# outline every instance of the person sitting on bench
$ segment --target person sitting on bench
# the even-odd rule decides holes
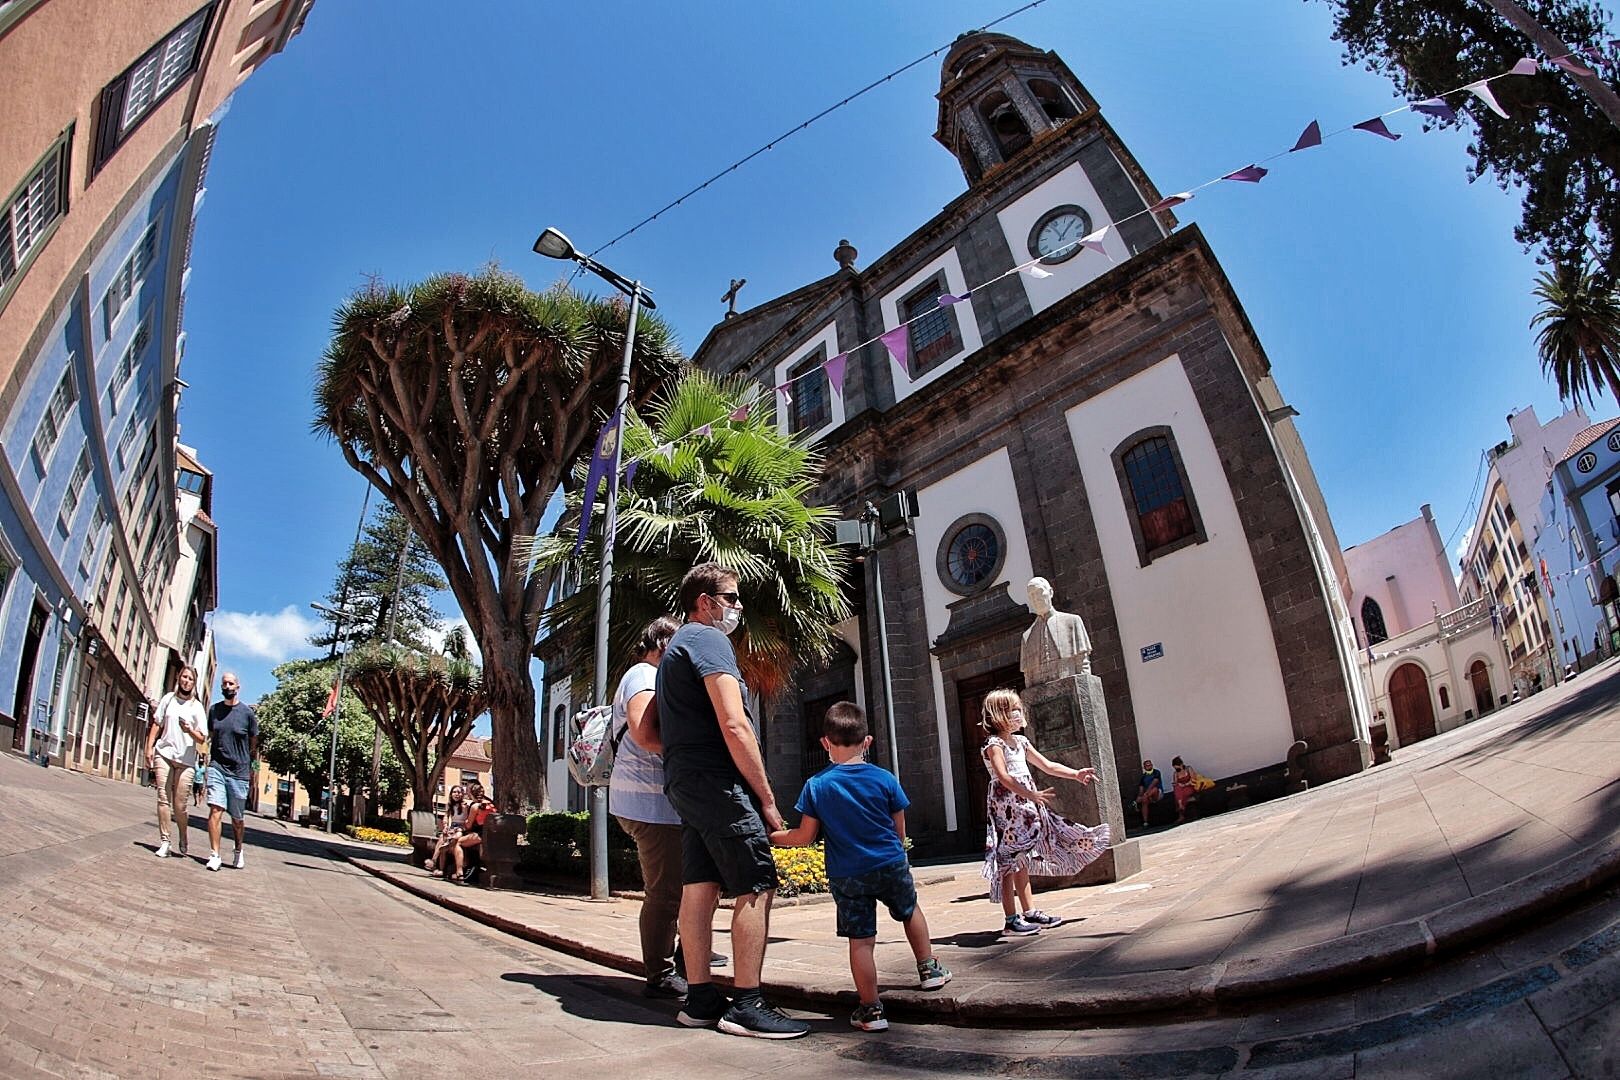
[[[489,816],[494,813],[494,806],[485,798],[482,786],[476,782],[467,785],[468,803],[467,813],[461,834],[450,847],[456,870],[447,880],[457,884],[468,884],[467,862],[470,854],[473,859],[480,859],[483,829]]]

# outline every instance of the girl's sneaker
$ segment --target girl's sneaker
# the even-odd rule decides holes
[[[870,1004],[861,1004],[851,1015],[850,1022],[853,1027],[865,1031],[880,1031],[887,1030],[889,1026],[881,1001]]]
[[[1026,921],[1041,927],[1054,927],[1060,925],[1063,920],[1059,917],[1047,914],[1040,910],[1032,910],[1025,913],[1024,917]]]
[[[933,956],[917,965],[920,989],[927,990],[939,989],[952,979],[952,973],[947,969]]]
[[[1005,920],[1003,934],[1021,936],[1037,935],[1042,930],[1040,925],[1030,921],[1023,915],[1015,914]]]

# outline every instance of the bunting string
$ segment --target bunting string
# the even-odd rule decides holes
[[[958,294],[946,292],[937,297],[937,307],[955,306],[1012,275],[1025,274],[1037,280],[1053,276],[1042,264],[1079,248],[1093,251],[1115,262],[1103,243],[1107,235],[1139,217],[1160,213],[1193,200],[1200,192],[1225,182],[1258,184],[1273,171],[1267,165],[1352,131],[1362,131],[1393,142],[1404,136],[1388,127],[1389,118],[1410,112],[1447,122],[1455,118],[1457,109],[1446,99],[1470,94],[1498,116],[1508,116],[1489,87],[1499,79],[1532,75],[1548,68],[1581,77],[1595,73],[1577,60],[1578,56],[1601,62],[1616,63],[1600,46],[1587,45],[1543,61],[1524,56],[1506,71],[1452,89],[1421,101],[1407,102],[1371,118],[1324,133],[1317,118],[1307,124],[1292,146],[1164,197],[1148,207],[1104,225],[1041,256],[1020,263]],[[909,326],[933,314],[935,309],[926,309],[875,336],[851,346],[825,361],[774,387],[774,394],[790,404],[799,381],[825,375],[832,391],[841,397],[849,358],[863,349],[881,342],[901,374],[911,381]],[[928,60],[950,46],[944,46],[878,80],[745,157],[596,250],[603,251],[716,180],[810,124],[911,67]],[[678,443],[713,435],[712,422],[626,462],[626,475],[632,474],[636,463],[654,454],[669,457]],[[982,30],[1046,2],[1036,0],[987,24]],[[752,403],[740,406],[723,419],[746,422]],[[1609,51],[1620,51],[1620,38],[1607,40]]]

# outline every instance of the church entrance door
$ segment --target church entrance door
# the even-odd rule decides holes
[[[1396,669],[1390,680],[1389,693],[1400,745],[1407,746],[1436,734],[1434,714],[1426,674],[1418,664],[1406,663]]]
[[[1487,666],[1483,660],[1476,660],[1470,668],[1469,673],[1470,681],[1474,691],[1477,714],[1482,717],[1494,709],[1494,698]]]
[[[985,731],[979,726],[984,698],[993,690],[1002,688],[1023,689],[1023,677],[1019,667],[1011,666],[956,683],[962,752],[957,775],[963,778],[966,795],[966,809],[959,828],[963,851],[977,850],[982,847],[986,824],[986,803],[989,778],[980,753],[985,740]]]

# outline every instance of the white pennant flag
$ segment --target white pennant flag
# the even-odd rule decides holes
[[[1509,116],[1494,96],[1489,86],[1489,79],[1469,84],[1463,88],[1478,96],[1493,112],[1505,119]]]
[[[1031,277],[1038,279],[1043,279],[1051,277],[1051,273],[1038,265],[1031,265],[1022,269]]]

